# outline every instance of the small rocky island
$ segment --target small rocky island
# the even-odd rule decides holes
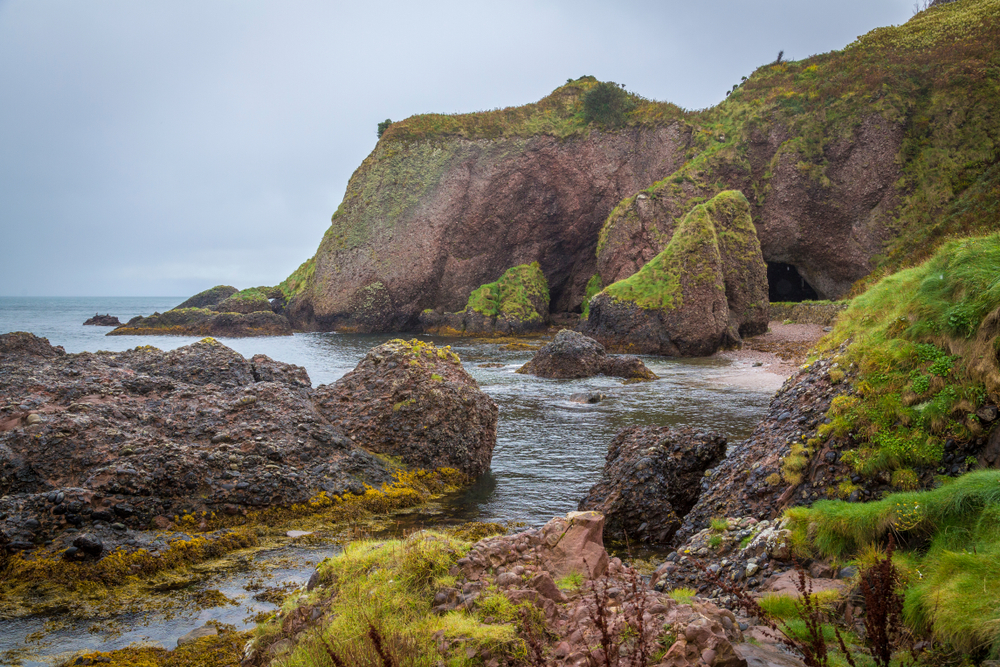
[[[109,314],[101,315],[96,312],[93,317],[87,319],[83,324],[86,326],[112,326],[117,327],[121,325],[121,323],[117,317]]]
[[[287,318],[281,314],[285,300],[280,288],[259,287],[240,290],[230,286],[220,285],[204,291],[190,298],[169,311],[144,317],[138,315],[106,335],[174,335],[228,337],[273,336],[292,334],[292,328]]]

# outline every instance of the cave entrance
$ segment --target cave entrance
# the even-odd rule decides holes
[[[767,262],[767,274],[769,293],[769,302],[799,302],[807,300],[818,300],[818,295],[811,285],[801,276],[796,268],[792,265],[778,262]]]

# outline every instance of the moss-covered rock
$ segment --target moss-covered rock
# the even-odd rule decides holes
[[[245,314],[257,312],[272,312],[272,307],[269,296],[272,292],[272,288],[256,287],[236,292],[217,304],[214,309],[221,313],[238,313]]]
[[[506,335],[524,333],[545,328],[549,322],[549,292],[547,282],[538,262],[508,268],[497,281],[485,284],[473,291],[464,310],[456,313],[438,313],[429,309],[421,314],[420,322],[426,332],[441,334],[497,334]]]
[[[768,304],[766,269],[746,198],[739,192],[727,191],[692,209],[680,224],[666,248],[634,275],[609,286],[591,300],[589,318],[583,323],[583,329],[610,349],[676,356],[702,356],[711,354],[721,347],[739,345],[743,336],[763,333],[767,328]]]

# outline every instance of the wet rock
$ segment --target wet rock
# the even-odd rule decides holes
[[[73,540],[73,546],[89,556],[96,557],[100,556],[104,549],[104,545],[102,541],[99,537],[88,533],[80,536]]]
[[[570,395],[569,402],[588,404],[595,404],[599,403],[604,399],[604,395],[598,392],[586,392],[582,393],[575,393]]]
[[[111,331],[106,335],[178,335],[193,336],[238,337],[293,335],[292,329],[287,317],[268,310],[247,313],[219,312],[201,308],[173,309],[162,314],[158,313],[145,317],[138,316]]]
[[[323,385],[315,390],[314,399],[323,417],[339,425],[356,444],[373,452],[400,457],[405,464],[429,469],[449,466],[476,478],[488,470],[496,440],[497,406],[479,387],[477,382],[462,368],[459,358],[447,348],[440,348],[418,341],[406,342],[396,339],[372,349],[355,369],[332,385]]]
[[[608,356],[603,345],[595,340],[577,332],[564,329],[558,333],[552,341],[539,349],[533,359],[515,372],[548,378],[579,378],[597,375],[605,375],[630,379],[655,379],[656,375],[646,367],[639,358],[631,355]]]
[[[595,510],[606,514],[609,534],[615,537],[666,544],[678,529],[684,516],[697,501],[705,471],[718,463],[725,454],[726,440],[720,435],[689,428],[655,427],[631,427],[621,431],[609,445],[601,477],[579,504],[580,510]]]

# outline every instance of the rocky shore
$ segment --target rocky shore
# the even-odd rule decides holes
[[[74,543],[83,531],[102,533],[103,549],[137,548],[142,541],[135,531],[168,527],[184,516],[234,516],[256,510],[364,495],[368,489],[394,483],[403,472],[419,469],[448,469],[456,482],[487,469],[495,440],[496,407],[460,367],[454,354],[428,345],[391,342],[373,350],[355,372],[334,385],[313,389],[305,369],[257,355],[248,360],[212,338],[167,352],[146,346],[119,353],[69,354],[28,333],[0,335],[0,532],[7,552],[76,546],[82,557],[89,549]],[[393,450],[398,459],[381,456],[373,445],[391,441],[391,434],[420,433],[409,451]],[[388,382],[400,394],[399,403],[436,408],[431,411],[394,409],[377,387]],[[406,364],[366,374],[380,360],[390,365],[400,349],[407,349]],[[426,430],[431,413],[444,420],[441,430]],[[349,413],[342,412],[338,396],[351,396]],[[385,421],[371,416],[385,407],[390,415]],[[361,393],[359,382],[369,386],[369,394]]]

